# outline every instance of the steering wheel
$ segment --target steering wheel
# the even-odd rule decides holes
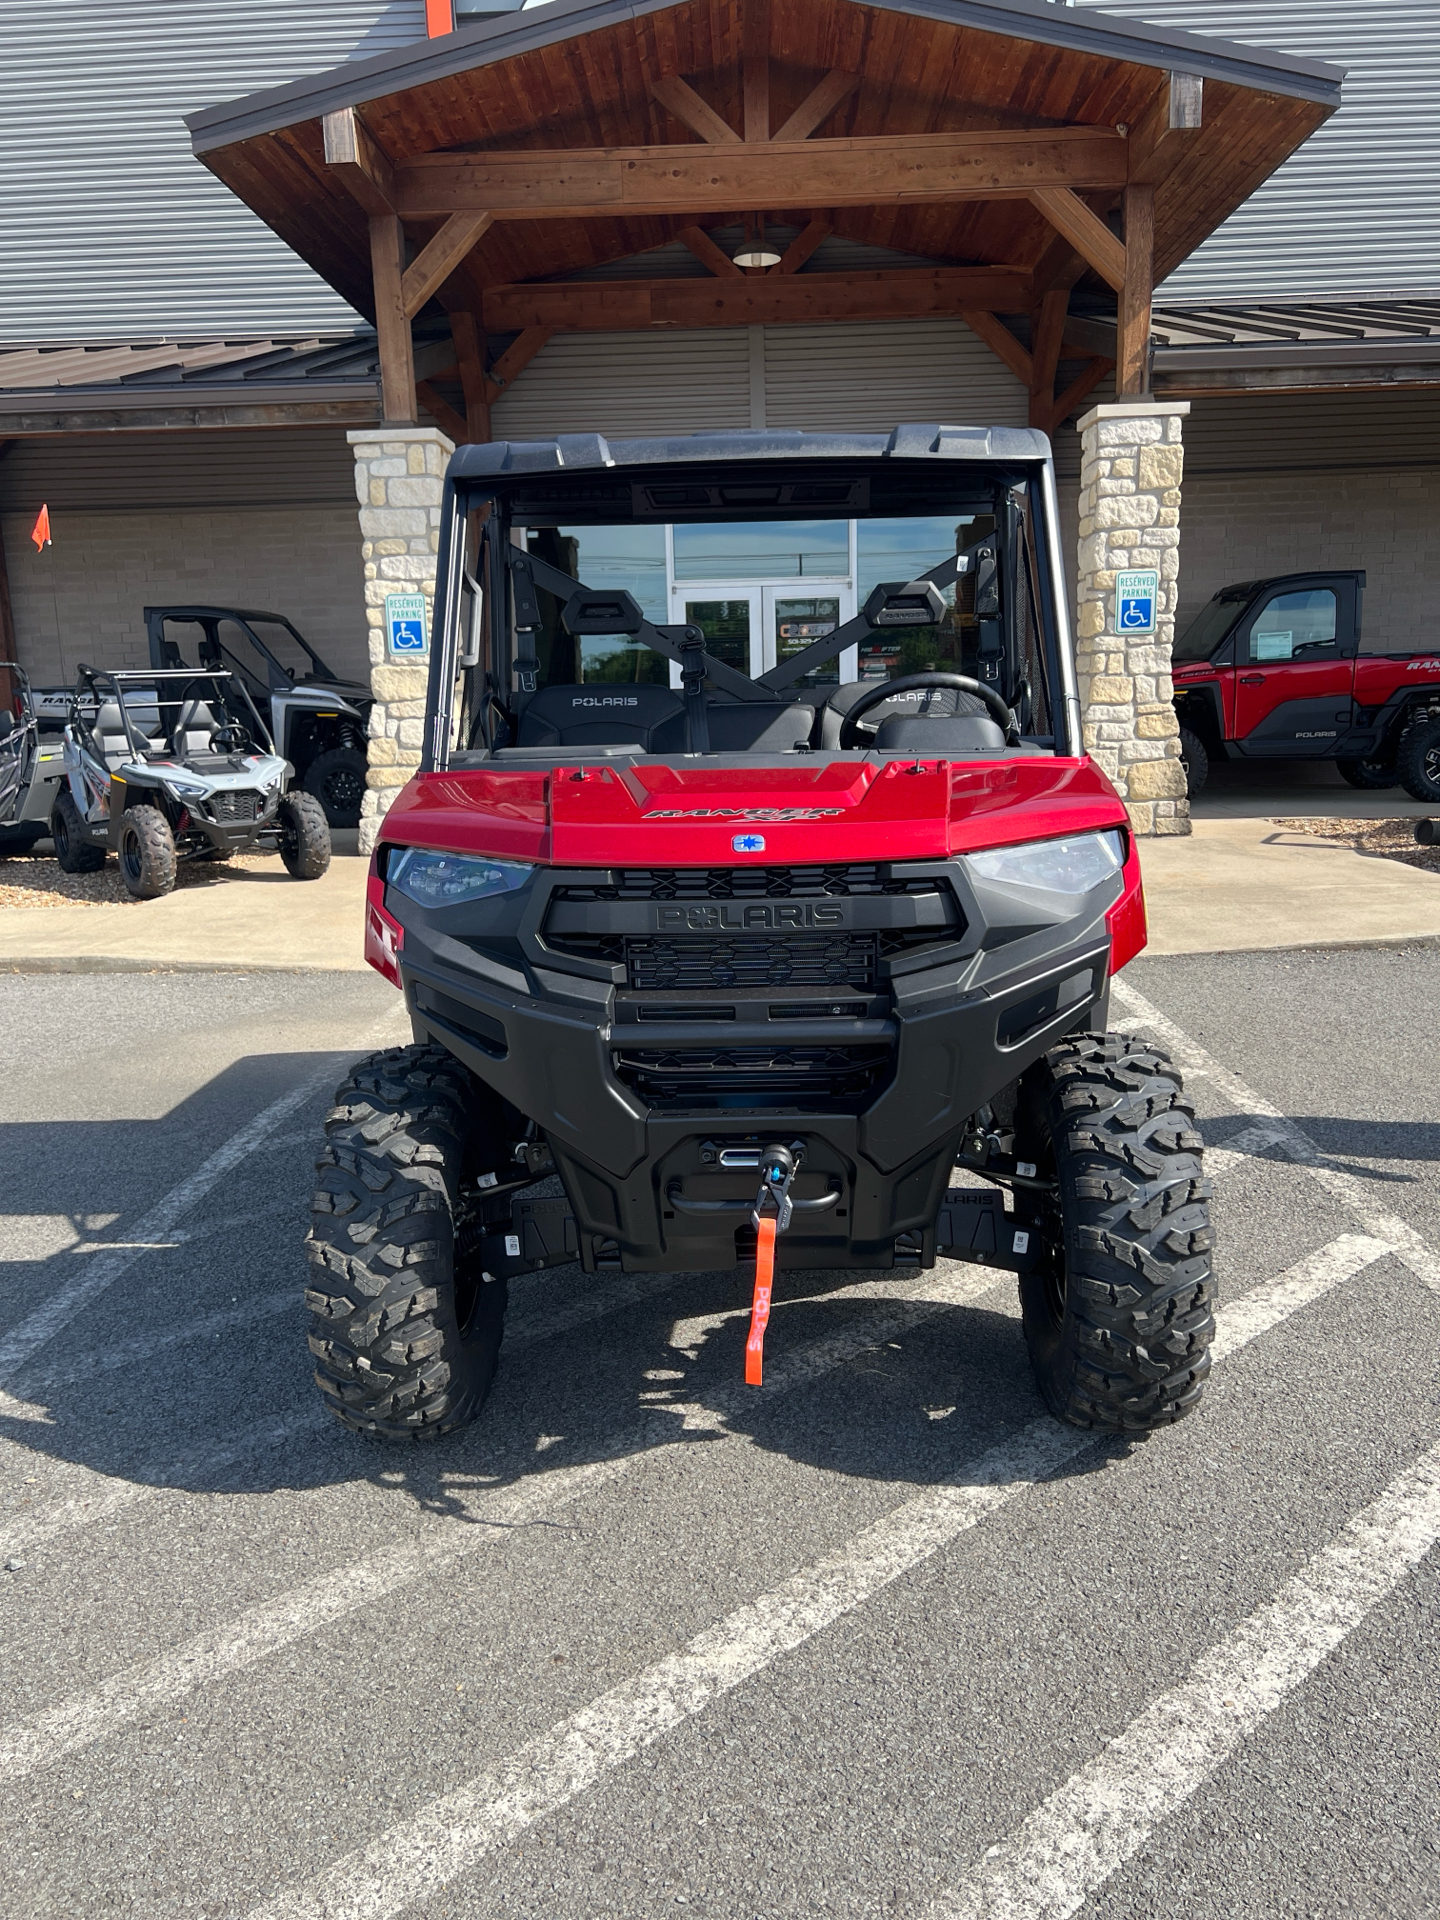
[[[1015,715],[997,691],[971,677],[945,672],[924,672],[878,683],[856,701],[842,720],[839,739],[839,751],[845,751],[855,746],[859,719],[867,712],[902,692],[924,688],[949,688],[971,694],[981,700],[1004,731],[1006,743],[1013,746],[1019,743],[1020,735]]]

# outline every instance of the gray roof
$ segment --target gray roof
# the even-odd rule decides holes
[[[471,444],[458,449],[449,466],[452,478],[480,480],[502,476],[655,465],[674,465],[746,460],[903,458],[1015,463],[1048,461],[1051,447],[1044,434],[1029,428],[992,428],[915,423],[898,426],[888,434],[763,430],[617,439],[596,433],[561,435],[549,440]]]
[[[1382,362],[1397,366],[1407,363],[1433,364],[1440,360],[1440,299],[1418,300],[1157,307],[1153,315],[1156,371],[1168,373],[1206,367],[1282,367],[1288,364],[1313,367]]]
[[[186,116],[195,153],[200,153],[315,118],[327,112],[387,96],[667,9],[676,0],[552,0],[547,4],[365,60],[352,60],[328,73],[260,92]],[[1177,70],[1335,106],[1345,70],[1325,62],[1146,23],[1059,7],[1046,0],[866,0],[879,9],[1138,65]]]

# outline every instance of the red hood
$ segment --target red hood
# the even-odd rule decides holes
[[[1036,756],[988,763],[833,760],[810,764],[708,768],[586,765],[536,772],[489,769],[416,775],[398,796],[382,822],[386,842],[578,867],[784,865],[943,857],[951,853],[1125,824],[1127,811],[1102,771],[1091,761]],[[756,836],[763,845],[741,851],[733,845],[738,836]]]

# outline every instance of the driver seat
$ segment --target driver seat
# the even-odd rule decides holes
[[[1004,737],[982,700],[957,688],[940,687],[909,690],[872,708],[860,724],[882,730],[893,721],[907,725],[913,724],[915,737],[892,741],[877,739],[875,744],[916,749],[921,746],[920,729],[933,719],[976,718],[986,720],[993,731],[997,748],[1004,746]],[[821,713],[821,744],[823,750],[838,751],[842,726],[852,707],[876,686],[874,681],[857,681],[840,687],[831,695]],[[926,751],[938,751],[947,744],[943,740],[927,735]],[[985,741],[957,750],[982,751],[989,748],[988,736]]]

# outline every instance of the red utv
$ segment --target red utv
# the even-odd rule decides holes
[[[1174,645],[1174,694],[1190,796],[1203,789],[1211,760],[1331,759],[1349,784],[1364,789],[1403,788],[1421,802],[1440,801],[1440,653],[1433,649],[1370,655],[1361,648],[1364,570],[1289,574],[1239,583],[1218,592]]]
[[[758,1379],[770,1292],[799,1270],[930,1268],[941,1257],[1016,1272],[1034,1374],[1053,1413],[1084,1426],[1139,1431],[1179,1419],[1200,1399],[1213,1329],[1208,1203],[1193,1115],[1166,1055],[1129,1035],[1106,1034],[1109,979],[1146,941],[1139,864],[1122,801],[1082,747],[1048,442],[1034,431],[905,426],[887,435],[759,433],[609,441],[594,435],[460,448],[446,479],[424,763],[386,815],[369,882],[367,957],[405,996],[416,1044],[372,1057],[348,1079],[330,1116],[309,1241],[311,1344],[324,1401],[349,1428],[393,1441],[432,1438],[474,1418],[496,1371],[509,1276],[577,1261],[586,1273],[731,1270],[755,1296],[746,1377]]]

